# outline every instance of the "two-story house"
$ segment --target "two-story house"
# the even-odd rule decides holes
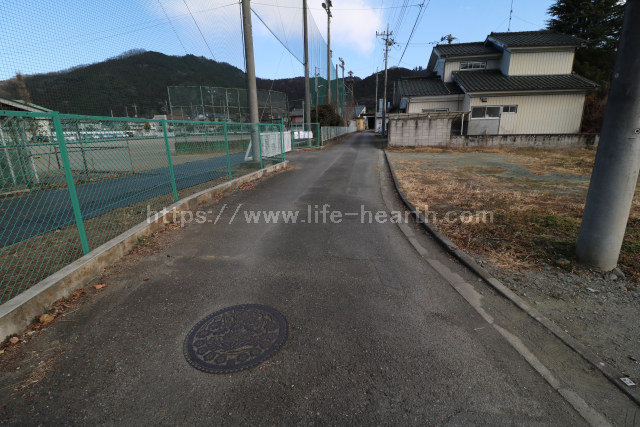
[[[432,77],[403,79],[398,82],[397,102],[404,113],[419,113],[437,111],[460,111],[469,112],[465,117],[467,135],[524,134],[572,134],[580,131],[586,93],[596,88],[596,84],[572,72],[575,51],[583,44],[580,40],[570,36],[549,31],[491,33],[484,42],[435,45],[427,67]]]

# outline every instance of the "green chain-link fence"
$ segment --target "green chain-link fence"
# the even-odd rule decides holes
[[[321,139],[322,143],[328,140],[336,138],[350,133],[357,132],[357,125],[351,126],[323,126],[321,129]]]
[[[319,123],[300,123],[296,124],[291,124],[290,132],[291,138],[291,146],[292,150],[295,150],[322,146],[320,127]]]
[[[252,124],[134,119],[7,111],[0,111],[0,278],[0,303],[7,301],[61,268],[148,218],[150,212],[157,212],[181,198],[284,160],[284,128],[282,124]],[[259,156],[253,155],[252,134],[258,140]]]

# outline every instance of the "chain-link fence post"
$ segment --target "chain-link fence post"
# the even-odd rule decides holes
[[[229,181],[233,180],[232,175],[232,170],[231,165],[230,152],[228,136],[228,126],[226,121],[223,125],[224,135],[226,150],[228,174]]]
[[[258,142],[259,149],[260,165],[260,169],[263,169],[263,159],[262,152],[261,135],[261,131],[260,129],[261,125],[259,124],[257,124]]]
[[[281,161],[284,162],[285,160],[285,152],[284,137],[284,133],[285,129],[284,126],[284,118],[281,118],[280,130],[281,154]]]
[[[62,160],[66,181],[72,205],[75,220],[79,235],[81,245],[84,255],[90,252],[87,236],[82,217],[82,214],[77,194],[72,171],[66,146],[62,124],[58,113],[52,113],[54,126]]]
[[[167,129],[166,120],[162,120],[162,126],[166,152],[171,184],[174,198],[174,202],[178,202],[178,195],[175,177],[172,160],[170,146]]]

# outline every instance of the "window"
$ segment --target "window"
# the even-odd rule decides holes
[[[518,107],[517,105],[511,105],[509,106],[503,106],[502,112],[505,113],[517,113]]]
[[[486,107],[473,107],[472,110],[471,117],[472,119],[476,119],[485,118],[486,111]]]
[[[498,106],[492,106],[490,107],[486,107],[486,117],[489,118],[499,118],[500,116],[501,110],[502,108]]]
[[[471,119],[489,119],[500,118],[502,107],[500,106],[489,106],[487,107],[472,107]]]
[[[473,70],[486,69],[486,65],[487,65],[486,61],[477,61],[475,62],[461,62],[460,65],[460,70]]]

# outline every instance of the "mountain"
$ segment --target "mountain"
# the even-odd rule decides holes
[[[243,71],[229,64],[191,55],[181,56],[171,56],[152,51],[134,50],[102,62],[51,73],[24,76],[24,82],[30,94],[33,103],[64,113],[105,116],[133,116],[136,110],[139,117],[151,117],[156,114],[163,114],[166,110],[167,86],[206,86],[236,88],[246,88],[246,77]],[[258,89],[271,89],[286,93],[291,107],[299,107],[304,96],[304,77],[295,77],[275,80],[257,79]],[[357,103],[365,103],[371,112],[375,104],[375,74],[364,79],[354,78],[354,91]],[[0,97],[18,100],[20,91],[17,78],[0,82]],[[398,77],[416,75],[415,71],[392,67],[389,71],[388,98],[392,97],[393,83]],[[380,73],[380,88],[382,88],[383,73]]]

